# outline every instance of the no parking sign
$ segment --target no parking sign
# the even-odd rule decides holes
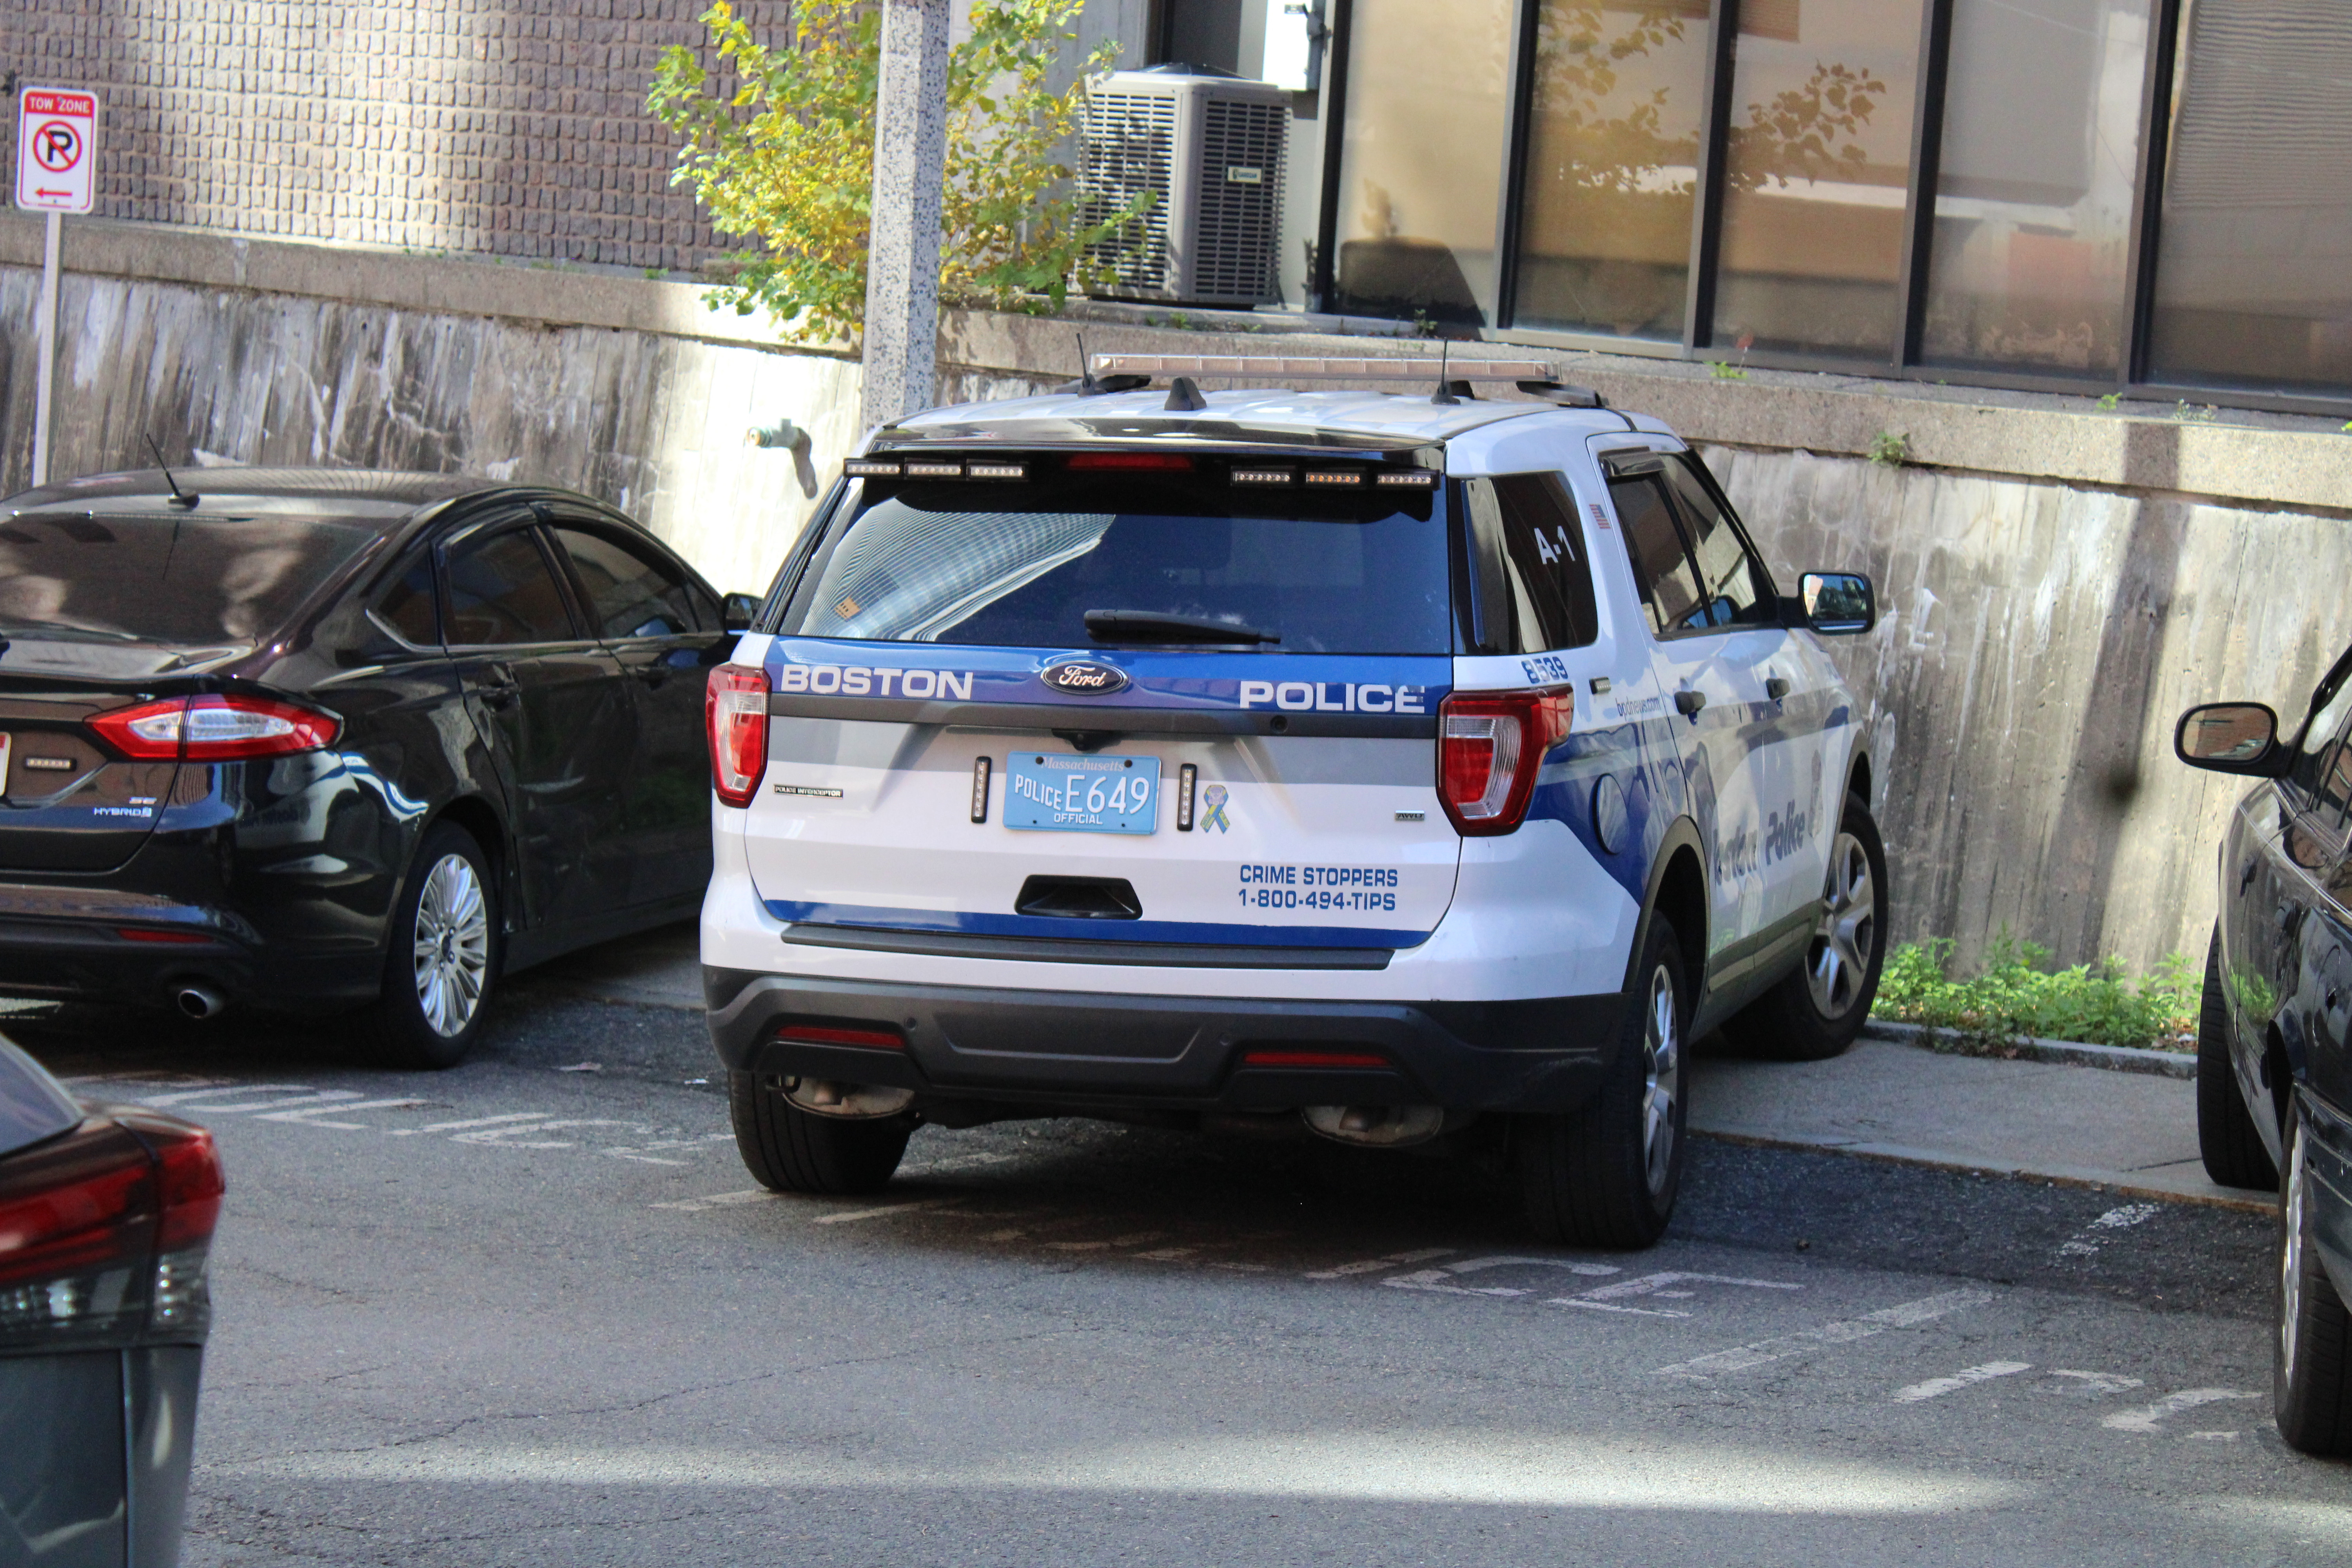
[[[96,155],[97,100],[93,94],[68,89],[26,87],[20,91],[17,132],[18,161],[16,203],[22,208],[81,215],[91,210]]]

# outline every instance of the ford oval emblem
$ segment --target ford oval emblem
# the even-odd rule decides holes
[[[1052,689],[1067,694],[1099,695],[1118,692],[1129,686],[1129,679],[1124,671],[1113,667],[1089,661],[1070,661],[1049,666],[1041,672],[1041,679]]]

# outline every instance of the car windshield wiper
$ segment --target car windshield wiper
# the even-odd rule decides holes
[[[1088,635],[1097,642],[1143,644],[1180,642],[1222,644],[1271,644],[1281,642],[1278,633],[1207,617],[1129,610],[1097,609],[1086,611],[1083,619]]]

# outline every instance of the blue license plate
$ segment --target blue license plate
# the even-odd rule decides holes
[[[1016,829],[1104,832],[1147,835],[1156,831],[1160,763],[1159,758],[1016,752],[1009,757],[1003,818],[1005,826]]]

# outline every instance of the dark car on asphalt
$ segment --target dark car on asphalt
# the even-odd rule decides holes
[[[203,1355],[211,1317],[205,1263],[226,1184],[210,1134],[180,1118],[134,1107],[83,1106],[21,1049],[0,1038],[0,1564],[91,1568],[176,1563],[188,1485]]]
[[[199,1018],[230,1006],[362,1014],[378,1057],[404,1066],[446,1066],[465,1055],[500,973],[694,912],[710,870],[705,671],[726,658],[748,604],[722,597],[652,533],[605,505],[576,494],[456,476],[253,468],[133,472],[79,479],[0,500],[0,994],[174,1005]]]
[[[2247,702],[2200,705],[2182,715],[2176,731],[2176,753],[2192,766],[2263,780],[2237,804],[2220,856],[2220,915],[2210,947],[2202,996],[2197,1077],[2200,1147],[2208,1173],[2221,1185],[2279,1190],[2279,1287],[2274,1341],[2275,1419],[2293,1446],[2313,1454],[2350,1455],[2352,1451],[2352,649],[2319,682],[2299,723],[2287,734],[2267,705]]]

